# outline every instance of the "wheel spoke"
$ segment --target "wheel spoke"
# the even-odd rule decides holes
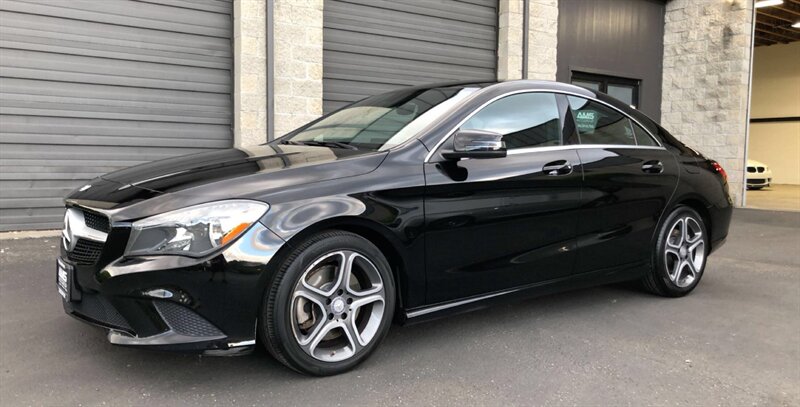
[[[359,351],[362,347],[366,345],[360,335],[355,325],[355,318],[351,318],[347,321],[343,322],[344,331],[348,339],[351,349],[354,354]]]
[[[369,278],[371,286],[358,290],[351,287],[348,278],[348,283],[346,286],[346,291],[356,297],[362,297],[381,291],[382,287],[382,283],[380,279],[380,276],[374,264],[367,258],[357,253],[353,253],[352,260],[350,263],[350,271],[351,273],[356,260],[361,259],[360,267],[364,273],[371,277]]]
[[[704,246],[704,242],[703,242],[702,238],[701,238],[696,241],[690,244],[689,248],[689,252],[694,256],[696,251],[699,247]]]
[[[697,275],[697,271],[695,268],[695,266],[692,260],[690,259],[685,262],[686,266],[690,273],[693,280]]]
[[[324,294],[322,294],[317,290],[311,289],[304,286],[301,288],[299,288],[295,291],[294,296],[295,298],[300,297],[304,298],[312,302],[320,307],[320,309],[324,311],[325,307],[325,303],[327,298]]]
[[[341,271],[347,259],[345,253],[340,251],[341,252],[336,252],[330,253],[318,259],[307,268],[301,279],[303,287],[316,293],[324,297],[329,297],[337,290],[343,277]],[[317,269],[322,264],[332,257],[338,257],[337,261],[337,265],[334,269],[334,274],[329,282],[333,283],[329,289],[325,290],[320,287],[317,287],[309,283],[307,280],[309,274]]]
[[[351,309],[354,314],[359,308],[360,308],[366,305],[371,304],[377,302],[384,302],[384,297],[380,294],[375,294],[371,295],[365,296],[354,300],[351,305]]]
[[[672,269],[669,273],[670,280],[674,282],[675,284],[679,280],[681,272],[682,262],[678,259],[674,264],[674,265]]]
[[[305,344],[301,343],[300,344],[310,355],[314,355],[314,352],[319,345],[322,340],[333,330],[339,327],[341,325],[336,321],[331,321],[325,320],[325,322],[321,323],[319,329],[317,329],[308,337],[309,339]]]
[[[675,276],[674,283],[679,286],[681,286],[681,282],[682,278],[685,274],[684,269],[686,268],[687,262],[683,261],[678,262],[677,270]]]
[[[682,245],[686,242],[687,242],[689,238],[688,233],[689,235],[687,220],[688,218],[681,220],[682,224],[681,231],[681,239],[680,244]]]
[[[340,290],[338,289],[347,290],[348,289],[353,269],[354,262],[357,257],[360,256],[358,253],[350,251],[341,252],[343,260],[338,273],[337,277],[337,281],[335,285],[335,290]]]
[[[325,336],[325,332],[320,336],[321,332],[325,329],[328,324],[328,319],[323,319],[318,321],[309,334],[303,337],[298,337],[298,344],[302,347],[308,350],[310,353],[314,349],[309,349],[311,346],[316,347],[316,344],[314,344],[316,338],[321,338]],[[318,345],[319,341],[316,341]]]
[[[680,254],[678,249],[670,246],[666,246],[665,249],[665,254],[674,256],[677,260],[678,259],[680,258]]]
[[[675,223],[667,236],[666,242],[667,246],[670,246],[677,249],[680,248],[683,243],[684,229],[684,222],[682,218]],[[677,231],[677,236],[673,236],[675,231]],[[677,242],[672,242],[673,239],[677,239]]]

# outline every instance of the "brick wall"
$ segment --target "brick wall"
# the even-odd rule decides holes
[[[751,0],[672,0],[666,4],[662,96],[662,124],[679,139],[721,163],[728,173],[731,192],[737,205],[742,205],[742,200],[749,91],[753,6]]]

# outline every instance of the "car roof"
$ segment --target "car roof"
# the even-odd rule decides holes
[[[519,79],[520,80],[496,81],[481,81],[477,80],[440,82],[410,87],[414,89],[421,89],[458,88],[469,87],[486,88],[490,87],[515,89],[520,88],[527,88],[577,93],[592,97],[595,97],[595,92],[579,86],[555,81]]]

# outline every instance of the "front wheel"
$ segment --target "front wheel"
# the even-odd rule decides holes
[[[333,375],[349,370],[367,358],[388,332],[395,306],[395,289],[390,267],[380,250],[363,237],[345,231],[328,231],[313,236],[297,245],[295,250],[284,260],[268,291],[260,317],[259,331],[270,353],[287,366],[300,372],[315,375]]]
[[[679,206],[665,220],[660,228],[654,251],[651,268],[643,280],[644,287],[655,294],[670,297],[679,297],[687,294],[695,288],[701,279],[706,263],[709,246],[707,229],[701,216],[694,210],[685,206]]]

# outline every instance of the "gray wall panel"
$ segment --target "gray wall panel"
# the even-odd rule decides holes
[[[422,2],[414,0],[326,0],[324,7],[323,108],[326,113],[364,97],[406,86],[438,82],[466,80],[494,80],[496,76],[497,21],[497,0],[433,0]]]
[[[97,175],[132,165],[173,156],[232,146],[231,2],[222,0],[147,0],[140,1],[96,0],[3,0],[0,4],[0,157],[0,230],[60,228],[63,211],[63,196]]]
[[[660,0],[560,0],[559,5],[557,81],[570,82],[572,70],[590,72],[641,80],[641,96],[639,109],[656,120],[660,119],[664,20],[665,2]]]

